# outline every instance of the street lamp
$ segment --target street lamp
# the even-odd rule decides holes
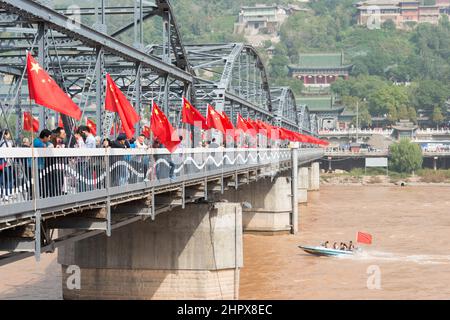
[[[356,107],[356,141],[354,142],[358,143],[358,136],[359,120],[359,100],[357,100]]]
[[[359,100],[357,100],[356,105],[356,143],[358,143],[358,138],[359,122]],[[366,98],[363,98],[362,101],[365,102],[366,100]]]

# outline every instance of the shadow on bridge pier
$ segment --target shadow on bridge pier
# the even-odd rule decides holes
[[[223,193],[211,184],[206,199],[204,191],[190,192],[201,196],[192,203],[186,203],[184,210],[177,202],[168,203],[169,197],[165,195],[155,199],[155,205],[161,209],[153,222],[150,218],[132,223],[117,230],[109,237],[103,234],[69,244],[59,250],[58,261],[62,266],[63,299],[239,299],[239,278],[240,270],[243,266],[243,232],[271,235],[294,232],[293,223],[300,223],[292,217],[300,215],[296,206],[292,206],[292,189],[296,192],[305,192],[319,189],[319,164],[315,162],[309,166],[300,167],[294,190],[292,175],[288,171],[251,180],[243,176],[239,180],[242,184],[235,186],[232,179],[227,184],[228,188]],[[141,201],[117,206],[112,212],[112,216],[117,218],[129,215],[134,215],[148,211],[148,205]],[[81,290],[68,290],[64,285],[70,275],[65,272],[70,265],[78,265],[81,269]]]
[[[58,248],[58,261],[62,266],[62,278],[63,298],[69,299],[237,299],[239,291],[239,272],[242,267],[242,233],[249,232],[264,234],[297,233],[299,224],[298,203],[307,201],[307,191],[319,189],[319,163],[315,161],[324,155],[320,149],[288,149],[246,150],[221,153],[215,150],[216,160],[207,151],[200,151],[195,163],[190,153],[185,154],[174,170],[177,175],[176,180],[160,179],[156,176],[142,174],[140,168],[130,167],[127,162],[121,161],[125,184],[118,186],[113,185],[118,171],[116,167],[92,167],[103,180],[88,180],[69,166],[59,172],[62,177],[72,177],[91,187],[84,189],[74,188],[71,193],[50,198],[43,197],[36,193],[42,211],[30,210],[33,200],[18,198],[2,205],[3,222],[0,240],[0,250],[8,250],[8,254],[0,256],[0,265],[13,262]],[[68,287],[74,267],[80,271],[80,289]],[[108,164],[116,155],[97,156]],[[152,168],[158,165],[169,165],[164,162],[150,162]],[[75,157],[69,154],[55,160]],[[129,157],[143,156],[137,151]],[[26,208],[19,219],[16,213]],[[95,196],[89,203],[87,195]],[[88,159],[97,159],[88,154]]]
[[[198,203],[186,205],[185,209],[177,208],[159,215],[154,220],[138,221],[119,229],[110,237],[103,234],[69,244],[59,250],[58,261],[62,266],[63,285],[70,275],[65,272],[70,265],[78,265],[81,270],[81,290],[70,290],[63,286],[63,295],[65,299],[236,299],[238,294],[239,270],[242,266],[242,228],[241,205],[234,203]],[[113,215],[128,213],[127,206],[115,209]]]

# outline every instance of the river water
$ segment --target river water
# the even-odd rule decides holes
[[[450,299],[450,187],[434,186],[414,187],[360,186],[325,186],[318,192],[310,192],[308,206],[300,206],[300,231],[298,235],[262,236],[244,234],[244,267],[241,271],[240,299]],[[61,299],[61,273],[54,254],[45,254],[38,265],[31,258],[0,268],[0,299]],[[363,252],[353,257],[338,258],[316,257],[299,250],[298,245],[317,245],[325,240],[341,242],[355,239],[357,230],[373,234],[373,245],[363,245]]]
[[[244,267],[241,274],[240,299],[247,299],[450,299],[450,187],[435,186],[415,187],[359,186],[328,186],[321,188],[320,192],[308,193],[309,205],[300,207],[300,231],[298,235],[271,237],[244,235]],[[317,257],[305,253],[296,247],[300,244],[309,245],[317,245],[324,241],[336,242],[355,240],[357,231],[364,231],[373,235],[373,242],[371,246],[363,245],[364,252],[354,257],[346,258]]]

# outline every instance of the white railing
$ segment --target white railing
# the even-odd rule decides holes
[[[171,155],[166,149],[62,149],[0,148],[0,163],[4,166],[0,172],[0,208],[16,204],[33,204],[33,206],[51,206],[54,199],[70,201],[80,201],[112,194],[118,194],[160,185],[169,184],[246,168],[261,166],[272,166],[276,171],[278,163],[291,160],[292,149],[267,148],[249,149],[226,149],[180,148]],[[323,153],[322,149],[308,148],[301,148],[299,152],[299,161],[305,161],[312,158],[320,158]],[[0,216],[4,213],[0,209]]]
[[[361,129],[351,128],[349,129],[325,130],[319,130],[319,135],[347,135],[356,134],[356,133],[364,135],[365,134],[374,134],[391,135],[393,130],[391,129],[383,129],[379,128],[371,129]]]
[[[393,130],[391,129],[373,128],[375,129],[361,129],[352,128],[348,129],[324,130],[319,130],[319,135],[353,135],[357,133],[362,135],[369,134],[380,134],[388,136],[392,134]],[[450,134],[450,128],[441,128],[437,129],[429,128],[424,129],[418,129],[416,132],[417,135],[441,135]]]
[[[324,155],[327,156],[360,156],[364,155],[373,156],[385,156],[388,154],[388,150],[354,150],[335,148],[329,148],[324,150]]]
[[[443,128],[435,129],[431,128],[428,128],[424,129],[418,129],[417,131],[417,135],[433,135],[446,134],[450,134],[450,129],[448,128]]]

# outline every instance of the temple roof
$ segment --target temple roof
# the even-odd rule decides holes
[[[356,3],[357,6],[367,5],[371,6],[376,5],[378,6],[389,5],[397,6],[401,1],[399,0],[368,0],[364,1],[361,1]]]
[[[300,54],[299,59],[299,63],[296,65],[290,65],[289,69],[293,70],[300,69],[340,69],[351,68],[352,65],[344,65],[344,57],[343,53],[317,53],[315,54]]]
[[[306,105],[308,108],[310,112],[336,112],[340,113],[344,108],[345,107],[339,106],[333,106],[333,100],[331,96],[311,97],[304,96],[297,99],[297,104],[302,105]]]

